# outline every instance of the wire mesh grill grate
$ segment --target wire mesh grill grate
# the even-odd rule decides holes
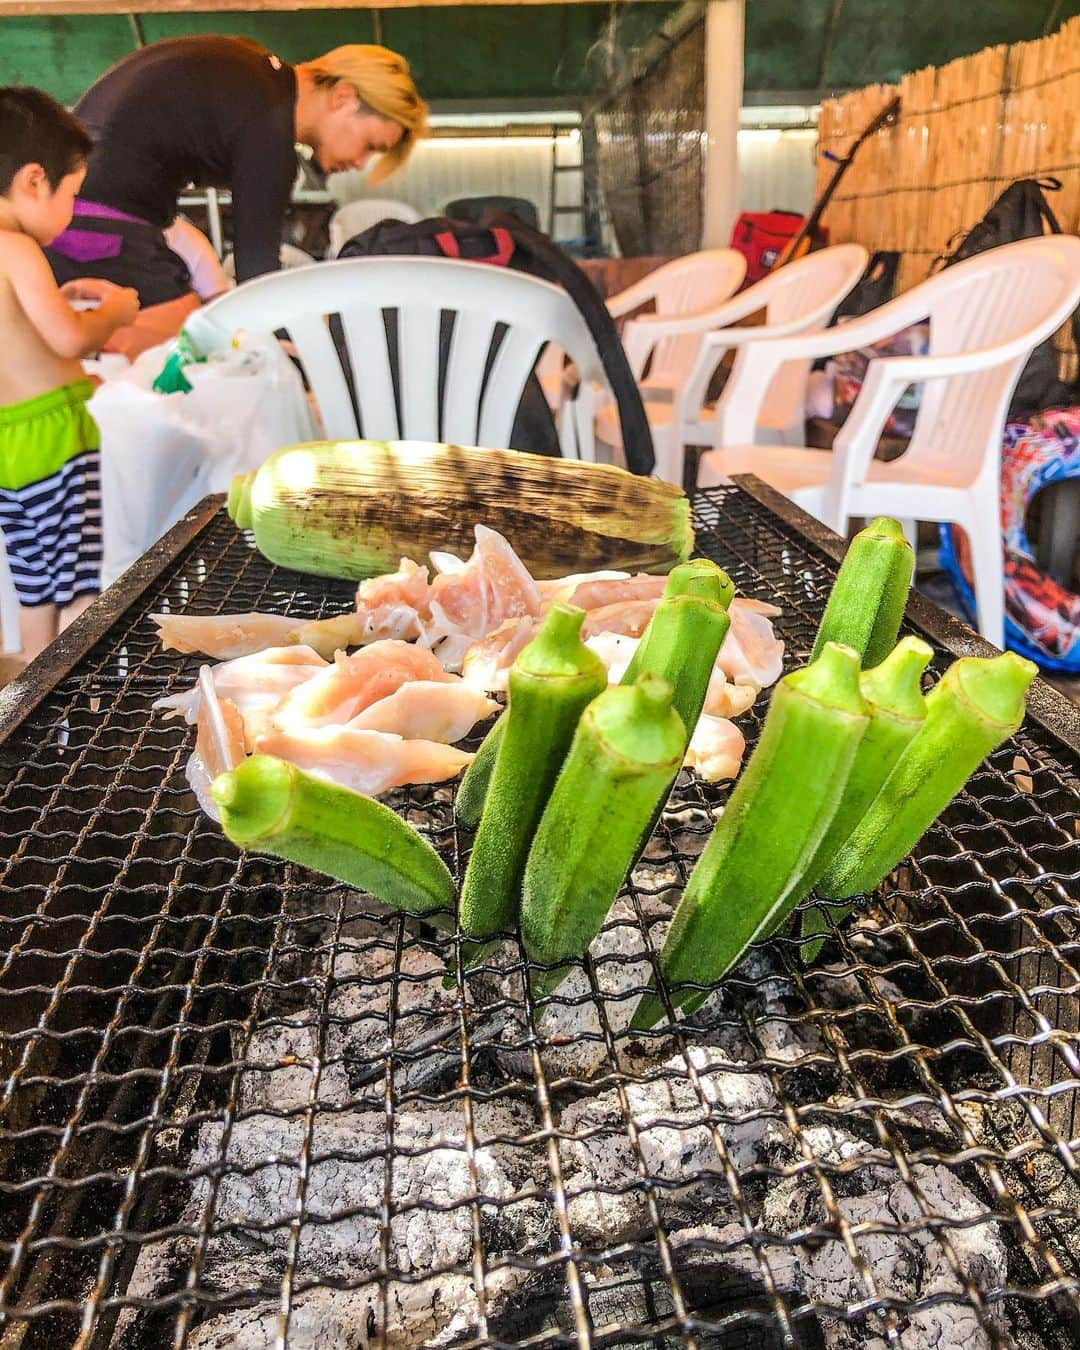
[[[756,950],[711,1002],[677,1030],[630,1036],[626,1026],[675,900],[725,793],[681,780],[659,830],[588,959],[541,1014],[522,984],[523,954],[512,940],[457,988],[443,982],[458,960],[453,936],[388,915],[368,898],[266,858],[240,857],[197,810],[183,775],[192,732],[150,713],[153,699],[192,682],[199,659],[158,651],[149,613],[168,607],[209,613],[269,609],[315,617],[347,608],[351,589],[275,570],[218,514],[0,745],[0,1347],[333,1345],[1073,1346],[1080,1330],[1080,1161],[1077,1144],[1080,841],[1075,757],[1033,720],[984,767],[874,904],[831,937],[819,966],[802,970],[790,939]],[[789,665],[806,658],[836,564],[747,493],[731,488],[698,496],[698,548],[727,567],[743,593],[778,602]],[[390,798],[460,868],[450,788],[429,786]],[[753,740],[761,708],[743,722]]]

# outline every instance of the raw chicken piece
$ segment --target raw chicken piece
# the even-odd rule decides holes
[[[228,699],[239,711],[243,719],[246,739],[249,747],[268,726],[270,716],[287,693],[327,667],[327,663],[307,645],[269,648],[254,654],[218,664],[211,671],[214,689],[219,699]],[[165,710],[168,715],[182,714],[190,725],[197,720],[200,708],[200,684],[187,690],[158,700],[153,704],[154,710]]]
[[[279,705],[273,720],[278,727],[303,728],[345,724],[367,707],[392,693],[411,680],[446,681],[455,678],[446,674],[434,654],[416,645],[396,640],[386,640],[369,645],[350,655],[339,651],[333,663],[287,695]]]
[[[644,600],[656,601],[662,596],[667,580],[665,575],[656,576],[645,573],[639,573],[632,576],[616,579],[600,578],[583,581],[572,590],[566,602],[588,611],[611,606],[617,603]]]
[[[700,778],[713,782],[734,778],[738,773],[745,748],[745,740],[741,731],[731,721],[703,713],[692,736],[684,761],[685,767],[692,769]]]
[[[219,660],[229,660],[248,655],[276,646],[290,645],[296,642],[300,623],[296,618],[267,613],[250,613],[207,616],[163,613],[150,615],[157,626],[162,647],[184,653],[201,653]]]
[[[446,669],[458,669],[466,651],[474,640],[485,637],[507,619],[541,613],[541,598],[536,583],[502,535],[482,525],[475,525],[476,548],[462,570],[442,573],[436,577],[430,589],[427,618],[420,616],[421,640],[424,645],[438,650],[440,660]]]
[[[586,639],[585,645],[595,652],[607,667],[609,684],[619,684],[640,642],[639,638],[623,634],[603,632]]]
[[[475,724],[497,712],[500,706],[482,692],[457,679],[453,683],[416,680],[403,685],[392,694],[369,706],[347,724],[348,729],[387,732],[411,740],[427,740],[451,745],[466,736]]]
[[[782,674],[784,644],[776,636],[769,618],[760,611],[760,602],[748,602],[737,596],[729,607],[731,625],[718,656],[717,665],[734,685],[752,685],[759,689],[773,684]]]
[[[653,598],[622,600],[598,607],[588,611],[582,629],[582,635],[585,640],[602,632],[610,632],[639,638],[647,627],[660,597]]]
[[[474,757],[470,754],[430,740],[410,740],[383,732],[336,726],[321,726],[290,731],[274,729],[261,737],[256,745],[257,752],[275,755],[310,773],[369,796],[376,796],[404,784],[438,782],[456,777]]]
[[[747,711],[753,704],[759,691],[755,684],[734,684],[728,681],[723,669],[718,664],[714,669],[707,689],[703,712],[721,718],[733,718]]]
[[[304,623],[296,629],[296,641],[310,647],[327,660],[332,660],[337,651],[373,640],[366,635],[365,619],[356,612]]]
[[[428,578],[428,569],[407,558],[401,558],[398,572],[370,578],[360,583],[356,597],[357,613],[362,622],[365,642],[388,639],[413,640],[420,636],[420,615],[427,613],[431,589]]]
[[[219,813],[209,790],[211,783],[221,773],[236,767],[246,756],[243,720],[236,705],[229,700],[217,698],[210,668],[205,665],[200,671],[199,681],[200,705],[197,721],[196,746],[186,765],[186,776],[203,811],[215,821],[219,820]]]
[[[506,692],[509,672],[517,655],[529,642],[539,626],[539,620],[527,615],[506,621],[486,637],[471,643],[462,657],[462,677],[471,687],[492,692]]]
[[[630,579],[630,574],[623,571],[604,570],[589,573],[573,574],[560,578],[536,581],[542,604],[545,610],[555,601],[566,602],[575,589],[592,582],[613,581],[624,581]]]

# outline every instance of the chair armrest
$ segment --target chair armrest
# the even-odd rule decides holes
[[[606,299],[605,304],[613,318],[618,318],[655,299],[656,289],[654,274],[650,273],[616,294]]]

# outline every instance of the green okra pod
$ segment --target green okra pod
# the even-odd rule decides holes
[[[455,794],[454,811],[458,823],[471,829],[476,827],[480,819],[506,722],[505,709],[493,724],[473,759],[468,766]]]
[[[727,609],[735,590],[725,571],[707,560],[696,559],[672,569],[662,596],[620,683],[631,686],[641,674],[649,673],[670,681],[674,692],[673,705],[683,722],[688,744],[701,714],[717,655],[731,623]]]
[[[875,666],[891,652],[895,644],[907,601],[914,565],[914,554],[898,522],[888,517],[878,517],[852,539],[831,592],[816,637],[811,660],[815,660],[829,641],[845,644],[856,650],[865,669]]]
[[[468,938],[483,939],[512,928],[518,918],[521,881],[533,836],[570,745],[582,711],[608,685],[603,662],[580,640],[584,611],[565,604],[553,604],[534,638],[517,656],[509,676],[509,704],[472,852],[461,888],[458,922]]]
[[[927,703],[921,688],[921,677],[933,655],[931,647],[921,639],[911,636],[903,638],[885,660],[860,676],[860,687],[868,706],[869,724],[861,741],[840,802],[829,828],[804,876],[802,886],[803,895],[808,894],[847,840],[856,832],[864,815],[902,753],[923,725]],[[849,905],[807,908],[801,915],[801,936],[816,939],[803,945],[801,956],[806,963],[815,960],[830,922],[837,923],[850,911]]]
[[[361,889],[390,905],[421,916],[435,910],[454,908],[454,882],[449,870],[429,844],[386,805],[351,790],[304,773],[293,765],[269,755],[254,755],[215,779],[211,788],[226,836],[241,848],[297,862]]]
[[[675,913],[659,961],[666,983],[711,983],[722,978],[739,961],[749,945],[772,931],[788,914],[796,899],[794,890],[829,827],[869,719],[859,685],[859,659],[853,649],[829,642],[816,662],[783,678],[775,688],[760,739],[693,871]],[[657,994],[645,994],[630,1025],[639,1030],[653,1025],[664,1013]],[[691,991],[673,991],[673,1004],[700,1003],[704,998]]]
[[[524,873],[521,918],[524,947],[532,959],[548,964],[583,955],[599,930],[635,858],[643,830],[667,794],[681,765],[685,746],[685,728],[672,703],[672,687],[666,680],[645,673],[636,684],[613,686],[594,699],[581,716],[574,739],[534,837]]]
[[[954,662],[928,696],[924,723],[901,755],[846,844],[840,849],[817,884],[818,893],[830,899],[843,899],[874,890],[913,847],[961,788],[983,759],[1020,727],[1024,716],[1025,692],[1039,670],[1035,664],[1009,652],[993,658],[963,658]]]

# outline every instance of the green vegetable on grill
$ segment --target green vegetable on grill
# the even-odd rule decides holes
[[[859,689],[859,658],[851,648],[828,642],[818,660],[781,680],[774,691],[761,736],[693,870],[677,908],[659,960],[668,987],[687,982],[706,984],[722,979],[740,959],[749,945],[773,931],[790,911],[797,897],[792,891],[816,851],[838,806],[868,720],[865,701]],[[646,993],[639,1004],[631,1024],[634,1029],[649,1028],[664,1014],[658,994]],[[706,993],[671,989],[672,1005],[699,1006]]]
[[[509,704],[473,848],[462,884],[459,905],[459,925],[469,939],[482,940],[514,927],[519,913],[521,883],[531,842],[585,707],[607,686],[605,666],[583,642],[580,635],[585,613],[576,607],[558,603],[552,605],[533,640],[519,653],[509,674]],[[476,960],[476,943],[468,945],[469,961]]]
[[[521,922],[525,949],[531,958],[548,964],[584,954],[611,907],[636,856],[643,831],[665,799],[681,765],[686,741],[684,724],[672,705],[672,688],[666,680],[644,673],[636,683],[611,687],[590,702],[581,717],[574,738],[532,842],[523,880]]]
[[[966,657],[954,662],[927,697],[924,723],[901,753],[888,777],[817,884],[818,893],[830,899],[846,899],[874,889],[906,856],[987,755],[1018,729],[1024,717],[1026,690],[1039,671],[1035,664],[1010,652],[991,658]]]
[[[832,589],[816,638],[811,659],[816,659],[829,641],[845,644],[857,651],[864,668],[869,669],[884,660],[894,647],[908,597],[914,565],[914,555],[897,520],[879,516],[852,539]]]
[[[922,726],[926,715],[926,700],[921,689],[921,677],[932,656],[932,649],[922,640],[911,636],[903,638],[883,662],[860,676],[860,687],[871,719],[861,741],[838,808],[824,837],[802,878],[803,895],[808,893],[853,834],[897,761]],[[846,906],[831,906],[827,915],[814,906],[802,912],[801,929],[804,938],[827,931],[827,917],[836,924],[851,910]],[[821,946],[821,939],[802,948],[803,961],[813,961]]]
[[[318,779],[273,756],[256,754],[214,779],[211,789],[227,838],[243,849],[268,854],[305,865],[365,891],[392,906],[417,916],[454,907],[454,883],[450,872],[431,846],[389,807],[349,789]]]

